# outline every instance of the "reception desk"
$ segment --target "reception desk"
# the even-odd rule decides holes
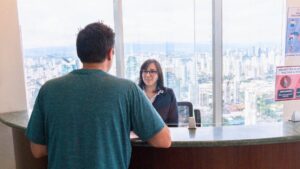
[[[281,123],[275,123],[245,126],[208,127],[204,127],[195,129],[180,128],[170,128],[172,137],[172,146],[168,149],[159,149],[151,147],[148,144],[137,139],[132,139],[132,144],[133,148],[130,169],[300,169],[300,123],[286,122]],[[26,111],[21,111],[3,114],[0,114],[0,121],[9,126],[12,127],[17,169],[39,169],[46,168],[47,159],[34,159],[30,152],[28,140],[24,137],[24,131],[27,125],[29,119]]]

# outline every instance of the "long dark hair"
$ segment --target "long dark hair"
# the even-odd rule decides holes
[[[156,90],[153,92],[158,92],[160,90],[165,90],[164,84],[164,80],[161,66],[159,62],[157,60],[153,59],[149,59],[145,61],[141,66],[139,76],[139,82],[138,84],[141,89],[144,89],[145,85],[145,84],[142,77],[143,70],[147,70],[148,66],[152,63],[156,66],[158,76]]]

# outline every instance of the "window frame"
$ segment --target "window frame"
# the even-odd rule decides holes
[[[222,7],[223,0],[212,0],[212,56],[213,78],[213,111],[213,125],[217,127],[222,126],[223,116],[222,109],[223,111],[223,90],[222,86],[223,82],[223,34],[222,36],[223,30],[223,20],[222,11],[223,5]],[[115,47],[116,51],[116,62],[117,76],[124,78],[125,77],[124,54],[123,26],[122,7],[122,0],[114,0],[114,18],[116,34],[116,43]],[[195,0],[193,0],[194,6],[194,13],[195,11]],[[195,40],[195,32],[194,33],[194,42]],[[194,23],[196,19],[194,16]]]
[[[223,65],[222,58],[222,43],[223,45],[222,38],[222,0],[212,0],[212,14],[213,14],[212,18],[213,28],[212,33],[213,31],[213,41],[212,45],[213,57],[213,120],[214,126],[222,126],[222,107],[223,109],[222,100],[223,96],[222,95],[222,63]],[[116,58],[116,68],[117,76],[123,78],[125,77],[124,54],[124,46],[123,21],[122,4],[122,0],[114,0],[113,4],[114,8],[114,21],[116,36],[115,50],[116,50],[115,54]],[[193,1],[195,5],[195,0],[193,0]]]

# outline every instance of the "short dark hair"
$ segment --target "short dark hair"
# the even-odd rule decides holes
[[[139,76],[139,82],[138,84],[140,88],[144,89],[145,85],[145,84],[142,77],[143,70],[147,70],[148,66],[152,63],[155,65],[157,70],[158,76],[157,84],[155,92],[158,92],[160,90],[165,90],[163,74],[162,69],[160,64],[157,60],[153,59],[149,59],[145,61],[141,66]]]
[[[77,54],[82,63],[100,63],[104,61],[106,56],[110,49],[114,47],[115,39],[115,34],[111,28],[101,22],[96,22],[88,25],[83,29],[79,31],[76,42],[77,52]]]

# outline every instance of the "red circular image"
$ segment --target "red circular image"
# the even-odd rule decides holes
[[[283,76],[280,81],[280,83],[281,87],[286,88],[288,88],[290,86],[291,82],[291,78],[288,76]]]

